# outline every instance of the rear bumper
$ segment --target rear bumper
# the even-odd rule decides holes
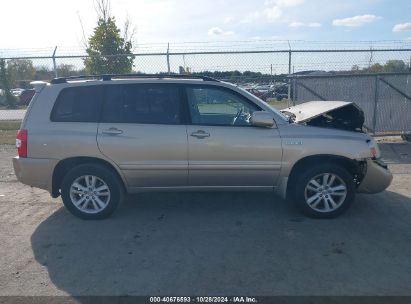
[[[55,165],[56,165],[57,161],[52,159],[43,159],[25,158],[13,157],[13,165],[16,177],[22,183],[34,187],[40,188],[49,191],[51,194],[52,184],[52,177]]]
[[[375,160],[367,159],[367,167],[365,175],[362,181],[357,190],[357,192],[362,193],[376,193],[384,191],[390,184],[393,178],[392,174],[389,170],[386,164],[379,160]]]

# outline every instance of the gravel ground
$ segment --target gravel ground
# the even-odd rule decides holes
[[[381,144],[384,157],[395,174],[393,182],[387,191],[376,195],[358,195],[354,205],[345,215],[333,220],[316,220],[304,218],[284,201],[274,197],[271,193],[168,193],[135,195],[122,205],[112,218],[102,221],[82,221],[70,215],[63,207],[60,199],[52,199],[45,191],[28,187],[17,182],[13,172],[10,159],[16,152],[11,146],[0,146],[0,295],[255,295],[411,295],[411,144],[395,141]]]

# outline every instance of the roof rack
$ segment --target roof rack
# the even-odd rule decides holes
[[[65,83],[69,80],[86,80],[88,79],[93,80],[109,81],[116,78],[145,78],[162,79],[166,78],[181,79],[199,79],[205,81],[212,81],[219,82],[219,80],[213,78],[208,76],[193,75],[175,74],[147,74],[138,73],[134,74],[113,74],[91,75],[86,75],[63,77],[55,78],[51,80],[50,84],[58,84]]]

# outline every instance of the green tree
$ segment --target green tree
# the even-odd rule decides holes
[[[378,63],[371,65],[366,71],[370,73],[379,73],[384,71],[384,66]]]
[[[76,73],[74,65],[68,64],[61,64],[57,66],[57,73],[59,77],[63,77],[74,76]]]
[[[387,72],[405,72],[407,71],[407,67],[403,60],[388,60],[384,66],[384,71]]]
[[[8,108],[15,108],[16,106],[16,98],[11,94],[10,89],[11,89],[10,84],[10,75],[9,75],[6,67],[6,63],[4,59],[0,59],[0,85],[4,91],[5,102]]]
[[[51,79],[55,77],[55,73],[46,66],[38,66],[36,67],[35,80],[47,80]]]
[[[127,20],[125,27],[124,36],[122,36],[119,28],[117,27],[115,17],[110,15],[109,2],[108,0],[97,0],[97,6],[98,20],[97,25],[94,29],[93,34],[89,37],[86,51],[89,57],[84,60],[85,68],[87,73],[94,74],[130,73],[132,70],[134,57],[132,54],[132,35],[129,40],[128,28],[129,24]]]
[[[359,65],[353,65],[351,69],[351,71],[355,72],[359,72],[360,70],[360,69]]]
[[[406,63],[402,60],[389,60],[384,64],[376,63],[367,68],[359,69],[361,68],[357,65],[352,66],[352,67],[351,71],[355,72],[374,73],[379,73],[386,72],[397,73],[406,72],[410,69],[409,68]]]
[[[32,81],[35,77],[36,71],[31,60],[23,59],[12,59],[7,62],[7,68],[11,86],[19,86],[19,83],[22,82]]]

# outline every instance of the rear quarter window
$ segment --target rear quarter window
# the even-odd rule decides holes
[[[103,98],[103,86],[80,86],[78,87],[72,87],[63,89],[58,96],[54,105],[51,115],[51,121],[58,122],[98,122]]]
[[[178,86],[157,84],[127,84],[125,85],[111,85],[106,87],[106,99],[102,115],[102,122],[109,123],[126,123],[149,124],[181,124],[181,105],[180,90]]]

